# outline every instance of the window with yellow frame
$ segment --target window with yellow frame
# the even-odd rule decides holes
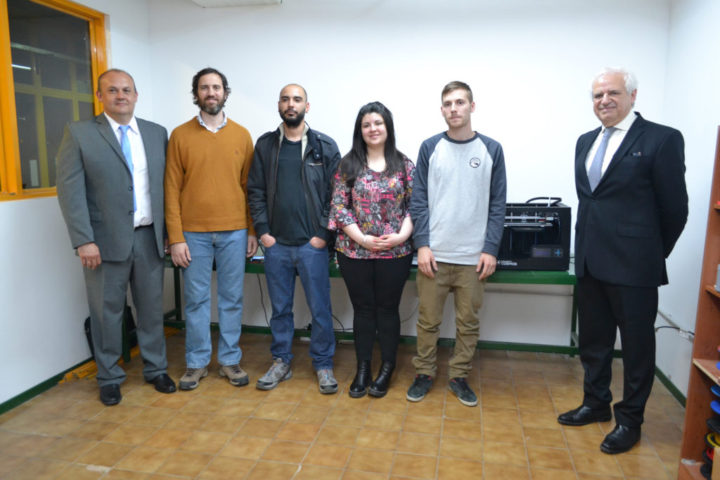
[[[93,95],[97,76],[107,68],[105,45],[104,14],[67,0],[0,0],[0,127],[0,200],[55,195],[55,157],[67,122],[88,119],[101,111]]]

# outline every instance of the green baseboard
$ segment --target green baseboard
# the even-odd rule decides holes
[[[12,398],[0,404],[0,415],[14,408],[57,385],[62,380],[66,374],[91,361],[93,357],[81,362],[50,378]]]
[[[655,371],[656,376],[660,381],[670,392],[673,397],[684,407],[686,407],[686,397],[682,393],[662,371],[656,365]]]

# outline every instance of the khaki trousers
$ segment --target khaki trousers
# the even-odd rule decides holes
[[[467,377],[472,367],[472,360],[477,344],[479,332],[479,311],[482,305],[485,285],[485,281],[480,281],[474,265],[459,265],[438,262],[438,270],[432,280],[418,271],[416,279],[419,297],[419,314],[417,324],[417,356],[412,359],[417,373],[435,377],[437,372],[437,343],[443,316],[443,308],[448,295],[451,291],[454,296],[456,334],[454,352],[449,361],[449,377]]]

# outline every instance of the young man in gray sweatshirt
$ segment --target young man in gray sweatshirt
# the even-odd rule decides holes
[[[430,389],[437,372],[437,344],[445,300],[450,292],[454,294],[456,329],[455,351],[449,361],[449,387],[463,405],[477,406],[477,397],[467,383],[479,332],[479,313],[482,303],[486,279],[494,273],[502,235],[506,206],[506,179],[503,151],[499,142],[473,131],[470,118],[475,108],[471,88],[463,82],[453,81],[443,88],[441,110],[449,129],[426,140],[420,147],[410,211],[415,228],[412,241],[418,250],[418,266],[417,285],[420,303],[417,325],[417,356],[412,360],[416,370],[416,378],[407,393],[407,399],[416,402],[422,400]]]

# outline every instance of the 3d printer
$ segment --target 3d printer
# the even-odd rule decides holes
[[[523,203],[507,203],[503,236],[498,257],[497,268],[508,270],[565,270],[569,269],[570,241],[570,228],[571,216],[570,207],[561,203],[561,197],[535,197]]]

